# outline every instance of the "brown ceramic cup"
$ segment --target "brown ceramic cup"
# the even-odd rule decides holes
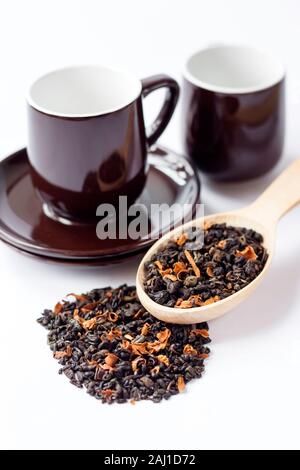
[[[184,72],[183,95],[183,137],[186,153],[196,161],[200,170],[215,180],[224,181],[239,181],[259,176],[270,170],[278,161],[282,152],[284,140],[285,112],[285,73],[282,64],[270,55],[254,48],[241,46],[216,46],[197,52],[188,59]]]
[[[141,81],[125,72],[99,66],[79,66],[57,70],[38,79],[30,88],[28,98],[28,155],[31,166],[31,172],[34,185],[45,204],[45,209],[52,214],[73,219],[89,219],[95,217],[98,205],[102,203],[117,203],[119,196],[123,195],[128,197],[128,204],[134,203],[145,185],[147,169],[146,160],[148,147],[154,143],[164,130],[170,120],[178,100],[179,90],[178,84],[166,75],[157,75]],[[143,116],[142,97],[159,88],[164,87],[168,90],[160,112],[147,136]]]

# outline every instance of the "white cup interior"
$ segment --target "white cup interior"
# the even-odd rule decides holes
[[[285,74],[284,68],[280,61],[269,54],[258,49],[246,46],[217,46],[206,49],[200,51],[191,56],[187,61],[184,73],[185,78],[194,84],[208,90],[227,93],[246,93],[258,91],[271,87],[282,80]]]
[[[109,113],[121,109],[131,103],[138,97],[141,92],[141,81],[125,72],[100,66],[77,66],[57,70],[47,74],[36,80],[32,85],[28,94],[28,103],[38,110],[51,115],[67,117],[90,117]]]

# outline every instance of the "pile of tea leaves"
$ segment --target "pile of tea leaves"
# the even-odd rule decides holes
[[[180,309],[199,307],[205,306],[221,300],[241,290],[254,280],[262,271],[268,258],[268,254],[263,246],[263,239],[262,235],[250,229],[228,226],[224,224],[216,224],[203,229],[191,228],[187,232],[181,233],[179,237],[171,240],[145,264],[145,276],[144,287],[146,292],[152,300],[159,304]]]
[[[123,403],[129,400],[133,403],[142,399],[148,399],[157,402],[182,392],[188,382],[201,376],[204,371],[204,361],[209,355],[209,350],[206,345],[210,342],[207,323],[190,326],[183,326],[161,322],[145,311],[137,298],[135,287],[124,285],[115,289],[108,288],[96,289],[83,295],[69,294],[66,300],[58,303],[53,310],[45,310],[38,322],[48,330],[48,342],[54,357],[61,365],[59,373],[63,374],[77,387],[85,387],[88,393],[104,403]]]

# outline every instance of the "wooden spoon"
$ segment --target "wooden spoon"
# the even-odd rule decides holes
[[[145,255],[138,269],[136,282],[137,286],[137,293],[141,303],[150,313],[159,319],[168,322],[182,324],[192,324],[211,320],[223,315],[237,306],[254,292],[266,275],[273,259],[277,224],[281,217],[300,202],[300,159],[293,162],[270,186],[254,203],[240,210],[213,215],[192,221],[175,229],[158,240]],[[204,221],[206,226],[223,223],[234,226],[252,229],[262,234],[264,238],[264,245],[269,255],[268,261],[260,275],[246,287],[234,294],[222,300],[207,306],[184,309],[171,308],[156,303],[145,293],[143,285],[144,275],[144,264],[159,250],[164,246],[169,239],[177,238],[182,232],[191,227],[204,227]]]

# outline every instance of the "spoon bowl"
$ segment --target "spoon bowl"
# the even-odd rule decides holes
[[[138,269],[136,282],[138,298],[146,310],[159,319],[166,322],[181,324],[191,324],[209,321],[217,318],[232,310],[249,297],[259,286],[267,274],[274,256],[277,223],[283,215],[300,202],[300,159],[297,160],[275,180],[267,190],[251,205],[236,211],[216,214],[192,221],[177,228],[165,235],[153,245],[143,258]],[[164,306],[153,301],[144,290],[145,263],[149,261],[153,255],[162,249],[170,239],[176,239],[182,233],[192,227],[202,228],[221,223],[237,227],[242,227],[254,230],[262,235],[264,240],[263,245],[268,254],[268,259],[262,272],[247,286],[229,297],[209,305],[195,308],[180,309]]]

